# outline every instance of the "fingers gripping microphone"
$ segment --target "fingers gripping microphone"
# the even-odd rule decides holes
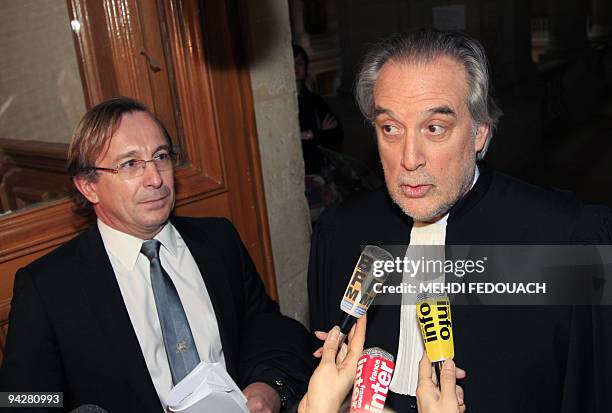
[[[377,290],[375,286],[384,282],[389,274],[379,266],[374,265],[378,261],[392,261],[393,257],[388,251],[376,246],[368,245],[363,249],[352,275],[340,305],[341,310],[347,313],[339,324],[341,333],[339,344],[341,345],[344,339],[358,318],[360,318],[364,315],[377,294]]]
[[[376,347],[364,350],[358,362],[357,369],[351,401],[350,413],[375,413],[382,412],[384,407],[389,388],[392,378],[395,365],[393,356],[389,353]]]

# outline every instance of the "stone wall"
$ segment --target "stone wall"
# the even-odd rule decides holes
[[[247,6],[248,25],[245,29],[245,41],[248,47],[253,95],[270,230],[281,309],[283,313],[307,324],[307,301],[306,278],[310,237],[310,221],[308,208],[304,194],[304,170],[299,133],[298,113],[292,52],[288,5],[286,0],[250,0],[245,2]]]

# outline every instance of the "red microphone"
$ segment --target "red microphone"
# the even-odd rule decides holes
[[[364,350],[358,362],[351,402],[350,413],[382,413],[385,403],[392,378],[395,365],[394,360],[394,356],[377,347]]]

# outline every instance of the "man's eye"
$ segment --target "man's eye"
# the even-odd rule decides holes
[[[429,125],[427,128],[427,130],[430,134],[435,135],[439,135],[445,132],[445,128],[439,125]]]
[[[385,134],[390,135],[395,135],[399,133],[399,129],[396,126],[392,125],[383,125],[381,129],[382,129]]]
[[[155,160],[162,161],[168,160],[170,158],[170,154],[166,153],[158,153],[160,154],[156,154],[153,159]]]
[[[131,159],[119,165],[118,169],[132,169],[137,167],[139,163],[139,161],[134,159]]]

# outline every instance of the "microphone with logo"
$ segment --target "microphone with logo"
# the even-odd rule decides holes
[[[453,338],[451,314],[450,302],[447,296],[443,294],[427,293],[421,293],[417,295],[416,313],[423,339],[426,353],[432,364],[436,373],[438,388],[440,385],[440,371],[445,360],[454,358],[454,342]]]
[[[363,250],[361,254],[348,284],[340,305],[341,310],[346,313],[339,324],[340,330],[339,346],[341,346],[346,336],[358,318],[361,318],[367,311],[377,293],[375,286],[378,284],[383,284],[389,275],[388,271],[384,271],[384,265],[376,264],[378,262],[394,261],[392,255],[384,249],[373,245],[367,245]]]
[[[350,413],[379,413],[383,411],[392,378],[395,365],[393,355],[377,347],[364,350],[358,362],[351,401],[350,409]]]

